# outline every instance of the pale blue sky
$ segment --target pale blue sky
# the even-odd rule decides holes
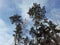
[[[0,45],[12,45],[13,43],[13,38],[12,34],[15,27],[12,27],[15,25],[12,25],[9,19],[9,17],[17,13],[23,17],[28,19],[26,20],[29,20],[29,17],[27,13],[29,8],[33,5],[32,4],[36,2],[37,3],[41,4],[41,6],[44,6],[45,4],[46,8],[46,12],[47,10],[46,15],[48,18],[49,19],[56,23],[60,25],[59,22],[60,24],[60,0],[0,0]],[[29,21],[25,22],[28,23],[29,23]]]

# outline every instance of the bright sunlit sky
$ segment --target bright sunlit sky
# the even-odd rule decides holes
[[[12,37],[13,31],[15,27],[14,28],[9,19],[9,17],[17,13],[18,14],[23,16],[21,17],[27,18],[29,21],[29,16],[27,14],[28,10],[32,5],[33,3],[37,3],[41,5],[41,7],[45,5],[46,9],[46,14],[47,18],[60,25],[59,22],[60,24],[60,0],[0,0],[0,45],[12,45],[13,43],[13,35]]]

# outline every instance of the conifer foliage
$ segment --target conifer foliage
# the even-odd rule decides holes
[[[28,13],[31,18],[33,18],[34,24],[33,28],[32,26],[31,29],[30,34],[35,36],[35,40],[37,40],[37,45],[40,45],[38,44],[43,45],[50,45],[54,43],[56,43],[54,45],[58,45],[59,45],[57,38],[57,36],[58,36],[60,40],[60,37],[56,34],[60,32],[60,30],[56,29],[57,25],[53,23],[53,22],[48,20],[45,15],[46,12],[45,7],[44,5],[41,9],[40,4],[34,3],[33,2],[33,6],[30,8]],[[53,40],[53,41],[52,42],[52,40]]]
[[[45,6],[41,7],[40,4],[34,3],[33,2],[33,6],[29,9],[28,13],[31,19],[32,18],[33,18],[32,22],[33,20],[33,25],[30,30],[29,28],[30,31],[29,34],[31,35],[33,39],[31,41],[27,36],[24,40],[24,45],[27,45],[27,43],[30,45],[60,45],[59,42],[60,44],[60,38],[58,34],[56,33],[60,33],[60,29],[57,29],[57,26],[59,25],[54,24],[52,21],[48,20],[46,16],[45,17],[46,9],[45,11]],[[22,26],[23,22],[21,16],[20,16],[16,14],[16,15],[10,17],[10,19],[13,25],[14,23],[16,25],[15,32],[14,30],[15,34],[13,34],[15,42],[15,45],[18,45],[20,41],[21,38],[22,40],[22,34],[21,36],[22,32]],[[27,26],[27,28],[28,28],[28,27]]]
[[[22,24],[21,26],[22,22],[21,16],[20,16],[16,14],[16,15],[10,17],[10,19],[13,25],[14,23],[16,26],[16,28],[14,32],[16,33],[14,35],[13,33],[15,45],[17,45],[19,42],[21,38],[22,30]]]

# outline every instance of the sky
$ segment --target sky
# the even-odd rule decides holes
[[[60,25],[59,22],[60,24],[60,0],[0,0],[0,45],[13,45],[13,38],[12,33],[13,35],[13,30],[15,29],[14,25],[12,25],[9,19],[9,17],[15,14],[18,14],[22,16],[24,20],[25,17],[27,20],[29,20],[29,17],[27,13],[29,9],[33,4],[33,3],[37,3],[41,5],[41,7],[44,6],[46,7],[46,14],[45,14],[48,19],[53,21],[54,23],[59,24],[59,27]],[[31,23],[29,21],[26,21],[26,24],[28,22],[29,25]],[[28,27],[29,27],[29,26],[28,25]]]

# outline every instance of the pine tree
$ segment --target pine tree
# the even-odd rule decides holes
[[[10,19],[13,25],[14,23],[16,25],[15,32],[14,30],[15,34],[13,34],[14,38],[15,45],[18,45],[19,42],[22,36],[21,37],[22,31],[22,25],[21,27],[22,21],[21,16],[20,16],[16,14],[16,15],[10,17]]]
[[[60,44],[60,39],[59,35],[56,34],[59,33],[60,33],[60,29],[55,28],[59,25],[54,24],[52,21],[48,20],[46,16],[45,17],[46,9],[45,11],[45,6],[44,6],[41,8],[40,4],[34,3],[33,2],[33,6],[29,9],[28,13],[31,18],[33,18],[32,22],[33,20],[34,22],[34,23],[30,30],[30,33],[34,39],[33,40],[29,40],[29,38],[28,37],[24,38],[24,45],[27,45],[28,42],[29,44],[30,45],[40,45],[38,44],[43,45],[60,45],[59,42]],[[14,34],[13,34],[15,42],[15,45],[18,45],[19,44],[21,39],[23,39],[22,36],[22,26],[23,22],[21,16],[20,16],[16,14],[16,15],[10,17],[10,19],[13,25],[14,23],[16,27],[14,32],[16,33]],[[30,41],[31,42],[29,42],[29,41]]]
[[[59,45],[57,38],[59,37],[60,40],[60,37],[56,34],[59,33],[60,33],[60,30],[56,29],[57,25],[55,24],[51,21],[49,21],[45,15],[46,12],[45,7],[44,5],[41,9],[40,4],[34,3],[33,2],[33,6],[29,9],[28,13],[31,18],[33,18],[34,24],[33,28],[32,26],[31,29],[30,34],[33,35],[34,35],[35,39],[36,41],[37,39],[37,45],[40,45],[38,44],[43,45],[52,45],[50,44],[54,45],[52,44],[55,43],[55,45]],[[53,41],[52,42],[52,40],[53,40]]]

